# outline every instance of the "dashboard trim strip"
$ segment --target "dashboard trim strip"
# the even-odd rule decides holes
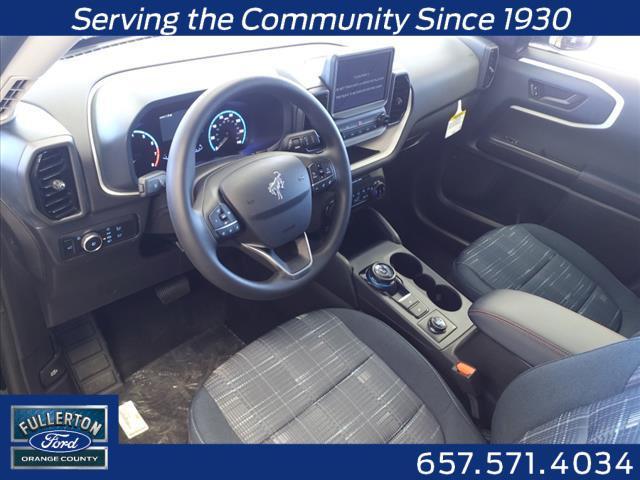
[[[109,195],[116,196],[139,196],[139,192],[137,190],[133,191],[121,191],[110,188],[105,182],[103,177],[95,143],[93,130],[92,111],[93,100],[101,81],[100,81],[93,85],[89,94],[87,105],[87,112],[88,130],[91,150],[98,179],[99,184],[102,190]]]

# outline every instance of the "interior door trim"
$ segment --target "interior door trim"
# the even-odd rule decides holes
[[[613,98],[615,104],[609,116],[601,123],[597,124],[572,122],[558,117],[517,105],[511,105],[510,108],[514,110],[573,128],[590,129],[608,129],[616,122],[624,106],[624,99],[616,90],[600,79],[584,74],[528,58],[522,57],[519,61],[536,67],[545,69],[591,83]]]

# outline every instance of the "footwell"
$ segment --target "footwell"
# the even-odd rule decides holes
[[[120,396],[119,403],[132,400],[149,427],[149,430],[129,440],[120,429],[119,435],[121,443],[188,443],[187,420],[190,402],[197,389],[215,368],[244,346],[243,342],[224,326],[219,326],[212,330],[208,330],[168,352],[134,373],[125,380]]]

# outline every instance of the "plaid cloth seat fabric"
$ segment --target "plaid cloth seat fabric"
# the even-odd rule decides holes
[[[240,440],[245,443],[438,443],[443,441],[442,430],[434,417],[415,394],[382,360],[354,335],[333,312],[320,311],[300,316],[277,328],[246,347],[217,369],[205,383],[205,387]]]
[[[421,355],[398,334],[378,320],[353,310],[334,309],[318,311],[297,317],[250,344],[216,369],[194,397],[189,415],[190,441],[200,443],[481,443],[486,441],[475,427],[442,379]],[[500,443],[640,443],[640,338],[633,338],[534,368],[516,378],[505,390],[498,401],[492,423],[492,442]]]
[[[607,444],[633,444],[640,443],[640,367],[638,367],[628,381],[623,392],[604,400],[565,412],[555,419],[526,433],[519,443],[574,444],[578,443]]]
[[[622,319],[622,312],[616,303],[591,279],[578,268],[551,248],[539,240],[524,225],[514,225],[493,230],[479,239],[464,251],[456,261],[455,269],[467,269],[475,275],[485,288],[477,292],[473,299],[494,289],[507,289],[523,291],[542,297],[576,312],[613,330],[618,330]]]

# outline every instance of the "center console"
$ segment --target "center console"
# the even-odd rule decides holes
[[[622,336],[576,313],[548,300],[527,293],[510,290],[497,290],[478,299],[473,305],[440,275],[405,248],[398,235],[380,213],[370,207],[353,213],[350,228],[340,254],[353,282],[355,305],[392,325],[412,341],[447,380],[464,394],[473,417],[486,422],[490,420],[497,399],[514,378],[532,367],[625,340]],[[345,284],[336,285],[337,290],[346,290]]]
[[[332,271],[326,279],[327,288],[350,304],[386,322],[405,335],[452,385],[456,385],[462,393],[466,394],[473,416],[479,419],[481,404],[478,400],[478,375],[474,375],[475,371],[460,354],[460,350],[476,335],[477,331],[469,316],[471,302],[463,296],[444,278],[404,247],[398,234],[384,217],[376,209],[364,207],[353,213],[348,231]],[[336,279],[348,277],[351,282],[340,282]]]
[[[384,241],[349,259],[357,279],[358,296],[376,310],[385,313],[387,317],[402,321],[416,334],[455,363],[456,359],[453,351],[456,343],[472,330],[473,325],[467,313],[472,303],[461,295],[442,277],[410,252],[403,245],[390,241]]]
[[[490,414],[482,413],[491,410],[492,401],[485,401],[480,386],[485,376],[476,374],[476,364],[468,362],[463,353],[466,345],[477,336],[478,330],[469,316],[471,302],[457,291],[448,281],[404,247],[399,235],[381,213],[367,205],[353,212],[347,234],[335,261],[322,282],[330,292],[336,295],[347,303],[384,321],[403,334],[428,360],[449,383],[464,397],[474,418],[490,418]],[[357,189],[354,184],[354,196]]]
[[[514,378],[533,367],[626,340],[622,336],[576,313],[548,300],[523,292],[508,290],[497,290],[483,296],[473,304],[456,290],[448,281],[404,247],[398,234],[377,210],[366,207],[353,212],[348,232],[337,256],[341,265],[338,276],[335,268],[327,282],[328,288],[350,304],[388,323],[410,340],[439,372],[466,400],[472,416],[488,426],[497,399]],[[335,277],[348,279],[339,283]],[[358,189],[354,186],[354,197]]]

